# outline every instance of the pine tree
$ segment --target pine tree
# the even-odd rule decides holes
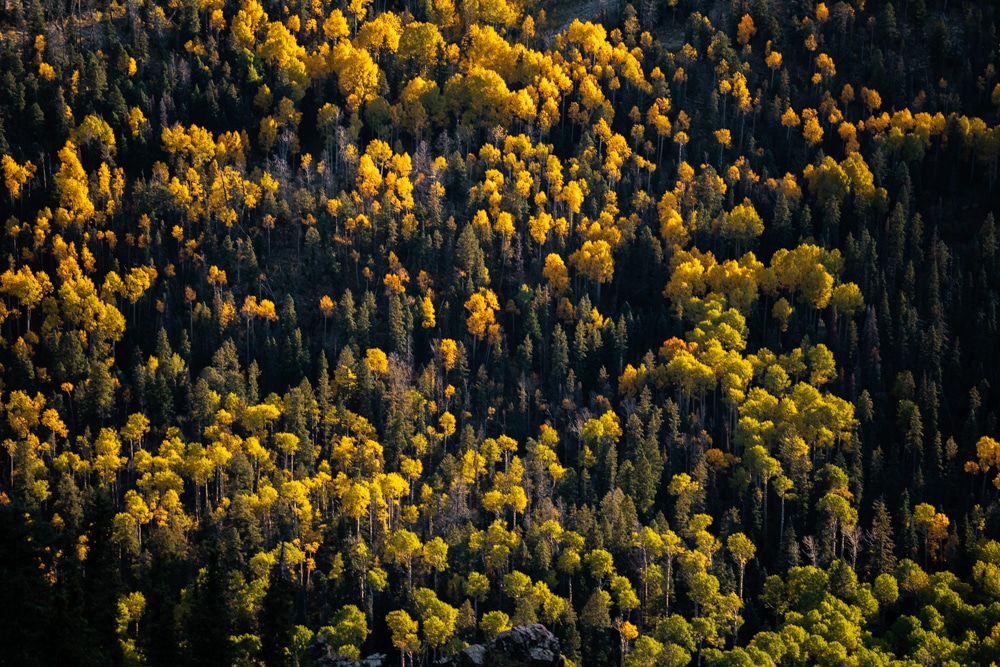
[[[899,546],[900,552],[905,558],[916,558],[918,554],[918,543],[916,530],[910,505],[910,498],[908,490],[904,490],[900,504],[899,519],[898,524],[899,528],[900,540]]]
[[[295,618],[295,601],[296,589],[282,551],[278,560],[271,569],[268,588],[261,605],[260,617],[258,621],[261,640],[261,657],[267,665],[285,665],[285,651],[292,643],[292,630]]]
[[[867,549],[867,569],[873,575],[890,573],[895,569],[896,560],[891,517],[884,500],[880,498],[873,503],[874,515],[871,528],[866,535]]]

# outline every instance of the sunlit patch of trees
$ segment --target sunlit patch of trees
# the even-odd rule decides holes
[[[392,662],[417,667],[522,624],[542,622],[558,636],[569,665],[956,665],[1000,663],[1000,589],[997,313],[1000,276],[995,211],[1000,142],[996,9],[963,2],[689,2],[600,3],[592,15],[537,0],[239,2],[53,3],[12,0],[0,12],[0,205],[5,263],[0,274],[0,569],[7,583],[0,618],[0,664],[303,665],[316,641],[354,659],[392,645]]]

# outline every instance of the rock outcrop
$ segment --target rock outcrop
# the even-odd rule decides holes
[[[335,649],[327,643],[325,638],[320,634],[308,649],[308,663],[317,667],[383,667],[386,660],[386,654],[374,654],[359,661],[353,659],[348,656],[337,653]]]
[[[560,650],[559,640],[546,628],[541,623],[516,627],[499,635],[492,641],[485,644],[476,644],[445,658],[438,660],[435,664],[441,667],[564,667],[564,662]]]

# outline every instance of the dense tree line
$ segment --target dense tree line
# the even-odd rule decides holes
[[[996,225],[1000,94],[995,8],[956,0],[816,2],[652,0],[587,4],[579,18],[560,4],[525,0],[52,2],[9,0],[0,9],[0,139],[4,265],[0,278],[0,459],[1,664],[302,665],[317,639],[354,658],[393,645],[392,663],[419,666],[518,624],[543,622],[557,635],[572,665],[987,665],[1000,659],[998,244]]]

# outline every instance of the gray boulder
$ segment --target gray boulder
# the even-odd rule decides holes
[[[476,644],[445,658],[438,660],[435,664],[441,667],[564,667],[564,660],[561,654],[559,640],[541,623],[515,627],[498,635],[494,640],[485,644]]]
[[[338,653],[330,646],[325,637],[319,635],[308,649],[308,657],[309,663],[318,667],[382,667],[386,658],[385,654],[377,653],[364,658],[360,661],[356,661],[349,657]]]

